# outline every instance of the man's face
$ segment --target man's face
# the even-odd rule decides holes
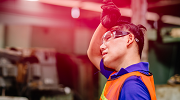
[[[126,53],[127,47],[127,43],[128,39],[127,37],[129,36],[126,36],[130,33],[125,33],[128,31],[122,31],[122,33],[113,34],[113,32],[111,32],[111,34],[106,32],[103,37],[102,40],[103,43],[102,44],[100,47],[100,48],[102,55],[103,60],[106,67],[112,68],[116,66],[119,66],[117,65],[113,65],[117,63],[115,62],[121,62],[123,57],[127,52]],[[118,36],[119,34],[119,38]]]

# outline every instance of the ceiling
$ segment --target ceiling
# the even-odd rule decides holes
[[[149,17],[148,16],[147,20],[152,21],[157,21],[158,19],[162,20],[165,26],[167,25],[168,26],[175,25],[180,26],[180,11],[179,13],[180,7],[180,0],[147,0],[148,4],[148,9],[147,9]],[[100,5],[104,4],[103,3],[102,0],[66,0],[66,2],[70,1],[69,2],[68,4],[58,3],[60,2],[65,2],[65,0],[57,0],[39,0],[41,1],[50,4],[60,5],[61,6],[73,7],[73,3],[74,5],[75,6],[79,6],[81,4],[80,8],[84,10],[94,11],[97,12],[101,12],[100,9]],[[120,9],[122,15],[130,18],[132,16],[131,7],[131,0],[112,0]],[[85,12],[84,16],[82,15],[83,17],[96,17],[97,14],[89,14],[93,16],[87,16],[87,12]],[[84,4],[87,2],[96,3],[91,6],[89,3],[90,8],[86,7],[89,5]],[[80,2],[79,5],[78,5],[78,1]],[[56,1],[56,2],[53,3],[53,1]],[[77,5],[76,4],[77,2]]]
[[[99,23],[99,19],[101,10],[100,6],[103,5],[102,0],[39,0],[40,3],[34,2],[24,2],[27,0],[0,0],[0,22],[7,23],[13,23],[11,22],[18,23],[24,23],[37,24],[42,23],[39,25],[44,25],[48,23],[48,25],[52,25],[56,24],[58,26],[66,26],[71,25],[74,20],[72,18],[70,14],[71,14],[71,8],[80,4],[81,4],[81,14],[80,18],[91,26],[93,26],[93,23]],[[148,4],[148,10],[147,10],[150,16],[147,18],[151,24],[153,22],[158,18],[153,19],[153,17],[157,16],[162,20],[166,18],[170,22],[164,22],[163,26],[180,26],[180,11],[179,13],[180,7],[180,0],[147,0]],[[131,0],[112,0],[120,9],[120,10],[124,16],[125,19],[130,20],[131,14]],[[11,20],[18,18],[19,18],[19,20]],[[70,1],[69,2],[65,4],[66,1]],[[78,19],[76,20],[83,21],[79,19]],[[61,23],[56,23],[58,22],[63,22]],[[11,16],[16,16],[14,17]]]
[[[164,14],[168,15],[167,14],[169,15],[180,16],[180,12],[176,12],[179,10],[180,10],[180,0],[147,0],[148,4],[148,11],[156,12],[156,13],[160,14]],[[112,0],[118,7],[123,8],[121,7],[130,8],[131,4],[131,0]],[[73,0],[75,1],[79,1],[84,2],[88,1],[91,2],[102,3],[103,0]]]

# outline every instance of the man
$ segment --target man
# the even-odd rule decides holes
[[[110,1],[104,1],[107,3],[101,7],[103,10],[101,17],[101,22],[94,33],[89,46],[87,53],[90,60],[100,71],[108,80],[103,90],[100,100],[156,100],[156,96],[155,92],[154,83],[152,75],[149,71],[147,62],[141,62],[140,59],[144,43],[144,35],[143,31],[147,29],[141,25],[135,25],[131,23],[123,21],[121,21],[121,15],[119,9]]]

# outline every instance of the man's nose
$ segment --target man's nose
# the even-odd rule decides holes
[[[103,42],[100,47],[101,53],[104,49],[105,51],[106,46]]]

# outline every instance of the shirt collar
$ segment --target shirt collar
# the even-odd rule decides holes
[[[149,63],[147,62],[142,62],[135,64],[131,65],[124,69],[125,68],[121,68],[119,72],[117,72],[112,75],[111,74],[111,79],[116,78],[119,76],[123,75],[127,73],[129,73],[135,71],[145,71],[145,72],[149,71]]]

